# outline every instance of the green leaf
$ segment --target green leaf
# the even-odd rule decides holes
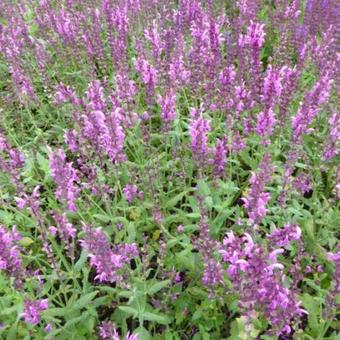
[[[164,280],[166,281],[157,282],[151,286],[148,290],[148,294],[151,295],[155,294],[156,293],[162,289],[169,285],[170,281],[171,280]]]
[[[28,237],[24,237],[20,239],[19,244],[23,247],[28,247],[33,243],[35,242],[30,238]]]
[[[183,199],[183,198],[188,192],[189,191],[185,191],[183,192],[182,192],[178,194],[169,200],[165,203],[165,208],[171,208],[175,206],[179,201]]]
[[[49,316],[66,316],[70,311],[69,309],[65,308],[50,308],[44,311],[44,316],[48,317]]]
[[[90,303],[95,297],[98,293],[98,291],[96,291],[87,294],[80,298],[72,307],[74,309],[81,309],[87,306],[87,305],[91,305]]]
[[[102,214],[94,214],[93,217],[98,220],[104,223],[108,223],[112,221],[111,220],[110,216]]]
[[[192,321],[196,321],[196,320],[200,319],[203,314],[203,313],[202,309],[199,309],[195,311],[192,317]]]
[[[170,323],[170,321],[166,315],[151,313],[153,312],[144,312],[143,315],[144,319],[150,321],[157,322],[157,323],[165,325]]]
[[[319,332],[320,323],[318,322],[317,311],[320,310],[319,306],[319,302],[314,299],[313,297],[308,294],[304,294],[302,297],[303,305],[308,312],[309,313],[308,318],[308,324],[313,333],[312,334],[312,335],[317,336]]]
[[[76,262],[74,267],[77,272],[80,272],[84,265],[86,261],[88,256],[87,252],[83,250],[81,253],[80,257],[77,262]]]
[[[43,171],[45,175],[48,175],[50,173],[49,160],[42,155],[43,154],[37,153],[36,157],[39,168]]]
[[[152,338],[150,334],[147,329],[146,329],[142,326],[141,326],[136,329],[135,328],[134,334],[138,335],[138,340],[151,340]]]
[[[135,309],[135,308],[128,306],[119,306],[118,308],[125,313],[134,317],[136,317],[138,314],[138,310]]]
[[[205,179],[201,179],[197,181],[198,193],[203,197],[211,196],[210,195],[210,189],[208,184]]]
[[[190,249],[186,249],[176,254],[177,263],[182,267],[187,269],[193,271],[197,270],[195,254],[190,251]]]
[[[128,243],[131,243],[135,241],[136,237],[136,227],[134,222],[130,222],[127,227],[128,239]]]

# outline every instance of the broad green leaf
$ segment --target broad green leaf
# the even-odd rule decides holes
[[[138,310],[132,307],[128,306],[119,306],[118,308],[125,313],[134,317],[136,317],[138,314]]]
[[[35,242],[30,238],[28,237],[24,237],[20,239],[19,244],[23,247],[28,247],[33,243]]]
[[[80,257],[76,263],[75,263],[74,267],[77,272],[80,272],[83,267],[85,264],[87,260],[88,255],[86,251],[82,250]]]
[[[171,280],[166,280],[164,281],[158,282],[154,284],[148,289],[148,293],[151,295],[155,294],[156,293],[162,289],[169,285],[170,281]]]
[[[93,217],[98,220],[104,223],[109,223],[111,220],[110,216],[102,214],[94,214]]]
[[[169,208],[167,209],[174,207],[178,202],[182,200],[184,196],[189,192],[187,191],[183,191],[185,192],[182,192],[176,195],[176,196],[165,202],[165,208]]]
[[[72,307],[74,309],[81,309],[92,304],[90,304],[91,302],[95,297],[98,293],[98,291],[94,291],[94,292],[89,293],[80,298],[77,302],[76,301]]]
[[[146,329],[142,326],[141,326],[136,329],[135,329],[133,334],[139,335],[138,336],[138,340],[151,340],[152,338],[150,334],[147,329]]]
[[[150,312],[145,312],[144,311],[143,316],[145,320],[157,322],[157,323],[165,325],[169,323],[170,323],[170,321],[166,315],[157,314]]]

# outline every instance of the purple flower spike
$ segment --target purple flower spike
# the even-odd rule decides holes
[[[75,202],[79,195],[79,189],[76,185],[79,179],[77,175],[76,170],[72,167],[72,163],[66,161],[66,155],[62,149],[59,149],[55,152],[50,152],[50,163],[51,173],[52,177],[56,183],[57,187],[56,192],[56,196],[58,199],[66,201],[68,209],[72,211],[76,211],[76,207]]]
[[[41,300],[25,300],[24,305],[24,312],[23,310],[22,316],[24,319],[24,321],[30,324],[35,325],[39,323],[41,319],[41,312],[44,310],[48,309],[48,299],[45,299]]]

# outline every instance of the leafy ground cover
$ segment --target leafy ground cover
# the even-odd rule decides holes
[[[339,339],[339,291],[340,287],[339,210],[340,185],[339,156],[340,121],[339,108],[339,2],[335,0],[216,1],[182,0],[19,0],[0,3],[0,328],[0,339],[195,339]]]

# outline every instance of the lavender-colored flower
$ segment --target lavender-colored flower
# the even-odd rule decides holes
[[[25,164],[25,159],[23,153],[16,149],[12,148],[10,144],[2,134],[0,131],[0,153],[3,153],[4,157],[0,154],[0,170],[6,173],[10,176],[12,181],[15,185],[18,191],[22,191],[22,185],[19,180],[20,176],[19,171]]]
[[[284,73],[284,71],[278,70],[269,65],[266,72],[266,75],[263,82],[262,100],[264,104],[266,109],[268,109],[274,105],[278,100],[280,98],[283,86],[282,85],[282,73]]]
[[[41,319],[41,315],[42,311],[48,309],[48,299],[45,299],[41,300],[25,300],[24,303],[24,310],[22,314],[22,318],[23,317],[25,322],[30,324],[35,325],[39,323]]]
[[[128,103],[132,102],[134,97],[137,93],[137,89],[134,81],[130,79],[127,73],[128,72],[124,72],[120,71],[122,72],[117,73],[115,77],[116,87],[115,93],[120,100],[120,101],[124,101]]]
[[[79,190],[76,184],[79,179],[77,175],[76,170],[72,167],[72,163],[66,161],[66,155],[62,149],[59,149],[55,152],[50,151],[50,165],[51,173],[52,177],[56,183],[57,187],[56,192],[56,197],[61,200],[65,200],[67,204],[68,209],[72,211],[76,211],[76,207],[75,202],[79,195]]]
[[[210,295],[213,296],[213,291],[219,284],[223,284],[223,269],[219,261],[216,257],[215,252],[219,249],[219,245],[217,241],[213,239],[210,235],[210,230],[208,222],[207,213],[203,206],[203,202],[201,198],[199,198],[199,203],[201,211],[201,220],[199,224],[200,230],[199,237],[196,239],[194,244],[199,251],[203,259],[204,268],[203,273],[202,279],[202,283],[206,286],[211,290]]]
[[[70,15],[70,14],[63,9],[62,8],[59,12],[54,14],[53,17],[56,30],[56,31],[62,39],[65,44],[70,44],[74,43],[75,38],[77,34],[77,28],[75,24],[76,23]]]
[[[309,176],[305,174],[301,174],[295,178],[292,184],[300,193],[304,194],[312,190],[312,185],[310,176]]]
[[[82,247],[88,252],[90,259],[90,264],[96,269],[97,275],[95,279],[101,282],[115,282],[120,283],[123,281],[123,277],[120,271],[125,265],[129,263],[131,259],[138,256],[138,250],[136,244],[123,244],[115,246],[113,250],[111,247],[107,237],[101,228],[93,229],[90,227],[85,225],[83,229],[85,233],[84,239],[80,241]]]
[[[79,151],[79,146],[78,135],[76,131],[74,130],[67,130],[65,133],[64,138],[65,142],[68,146],[71,152],[74,152],[72,153]]]
[[[132,184],[128,184],[123,188],[123,192],[128,203],[131,203],[135,197],[136,198],[143,199],[144,195],[144,193],[143,192],[138,190],[137,186]]]
[[[233,139],[232,144],[232,151],[235,152],[239,152],[241,151],[245,148],[246,144],[245,140],[242,138],[239,132],[240,131],[237,131]]]
[[[198,166],[204,166],[207,162],[210,153],[210,149],[208,145],[208,137],[207,135],[211,130],[209,121],[203,118],[200,111],[192,109],[191,114],[192,119],[191,119],[189,131],[191,138],[191,142],[190,146],[192,154],[193,159],[194,159]]]
[[[277,229],[275,230],[267,237],[273,247],[284,247],[288,245],[293,241],[299,240],[301,236],[301,230],[297,225],[293,224],[287,224],[281,229]]]
[[[280,71],[279,77],[281,86],[280,93],[280,97],[278,98],[279,112],[279,119],[282,126],[285,124],[285,121],[288,114],[289,104],[295,92],[295,90],[298,84],[298,71],[296,67],[292,68],[283,66]]]
[[[21,238],[14,227],[12,231],[7,230],[2,226],[0,226],[0,270],[4,272],[8,277],[14,277],[17,281],[21,280],[24,272],[24,267],[23,269],[22,261],[20,255],[20,247],[16,244]]]
[[[243,111],[249,110],[253,108],[255,104],[255,102],[252,97],[251,91],[247,89],[245,84],[243,83],[240,85],[233,86],[232,95],[227,104],[227,108],[231,110],[235,111],[235,117],[238,118]]]
[[[164,123],[167,124],[172,121],[175,120],[176,116],[175,103],[176,105],[176,97],[175,93],[173,89],[169,89],[171,90],[163,96],[159,95],[158,97],[159,105],[160,105],[162,110],[161,114],[161,118]]]
[[[314,118],[319,112],[323,103],[328,99],[330,91],[330,87],[332,82],[327,74],[319,80],[314,86],[312,90],[307,93],[301,106],[298,111],[296,115],[292,117],[293,140],[295,143],[300,141],[302,135],[310,132],[309,127],[312,122]]]
[[[151,43],[153,57],[156,62],[159,62],[161,54],[165,47],[163,42],[158,31],[158,27],[156,20],[153,20],[152,25],[150,28],[145,30],[144,33],[145,38]]]
[[[223,176],[227,162],[227,157],[228,149],[227,140],[228,139],[225,138],[217,140],[217,145],[215,149],[213,163],[213,172],[214,176]]]
[[[76,230],[72,224],[67,219],[65,214],[60,215],[56,212],[53,212],[52,215],[56,223],[56,226],[50,226],[49,228],[49,232],[54,236],[58,235],[60,238],[65,244],[68,251],[69,256],[73,258],[72,249],[73,251],[72,239],[74,239],[76,234]]]
[[[326,141],[324,149],[323,156],[325,160],[329,160],[333,158],[339,154],[340,144],[340,115],[339,113],[335,113],[330,116],[328,121],[329,125],[329,132]]]
[[[212,288],[216,287],[218,284],[222,284],[223,282],[223,277],[222,266],[220,262],[216,259],[213,257],[209,258],[205,258],[204,265],[204,270],[202,278],[202,284],[206,286]]]
[[[157,76],[158,78],[157,70],[145,59],[141,57],[135,61],[135,67],[141,78],[146,87],[147,94],[148,96],[152,96],[154,92],[155,87],[157,83]]]
[[[45,333],[50,333],[52,330],[52,326],[49,322],[44,328]]]
[[[91,82],[90,83],[86,91],[86,95],[88,102],[88,109],[91,111],[101,111],[105,112],[106,108],[106,102],[104,93],[104,89],[101,85],[100,81],[96,80]]]
[[[174,279],[175,284],[176,283],[180,283],[182,281],[181,274],[180,272],[176,272]]]
[[[175,59],[169,63],[169,70],[168,74],[171,81],[174,85],[186,85],[189,81],[190,80],[191,72],[185,68],[183,57],[182,55],[179,55],[173,58]]]
[[[269,252],[263,247],[255,243],[248,233],[243,237],[236,237],[231,230],[224,240],[220,252],[224,261],[229,264],[227,271],[236,292],[239,292],[239,305],[244,314],[250,321],[258,313],[262,314],[271,325],[273,333],[277,336],[283,333],[291,333],[291,322],[298,319],[305,311],[301,308],[295,292],[286,287],[284,271],[284,266],[278,262],[277,256],[285,250],[278,248]]]
[[[120,337],[115,325],[110,321],[102,321],[99,327],[99,335],[101,339],[106,340],[118,340],[122,339],[127,340],[138,340],[138,335],[136,334],[132,334],[128,332],[125,337],[122,338]]]
[[[25,163],[25,158],[23,154],[19,151],[14,149],[10,149],[8,154],[9,154],[10,161],[11,167],[18,169],[23,167]]]
[[[57,90],[56,92],[54,102],[58,105],[62,103],[69,102],[76,108],[78,108],[82,103],[82,101],[78,98],[76,93],[72,88],[61,83],[57,86]]]
[[[265,144],[269,143],[267,138],[273,133],[274,127],[276,123],[275,114],[272,108],[270,106],[268,109],[259,113],[257,119],[257,124],[255,128],[256,133],[260,136],[266,139],[264,141],[264,145]]]
[[[236,73],[234,65],[232,65],[225,68],[221,71],[219,76],[219,80],[223,86],[228,86],[232,84],[235,79],[236,75]]]
[[[185,230],[183,225],[181,224],[182,225],[178,225],[176,229],[177,232],[179,233],[183,233],[184,231]]]
[[[19,209],[30,208],[30,209],[34,215],[36,215],[40,206],[40,191],[39,193],[40,186],[36,186],[31,194],[22,193],[20,197],[15,197],[15,200]]]
[[[106,340],[120,340],[120,337],[117,330],[115,326],[112,322],[108,321],[102,321],[99,327],[99,335],[101,339]]]
[[[247,43],[255,50],[257,50],[261,48],[264,42],[265,35],[264,29],[265,25],[250,21],[250,24],[247,30],[247,34],[245,38],[246,42]]]
[[[339,296],[340,292],[340,248],[338,245],[336,252],[330,253],[328,253],[328,258],[333,264],[335,268],[332,277],[332,283],[331,288],[326,297],[326,301],[325,305],[326,307],[324,315],[329,318],[332,313],[331,313],[333,308],[335,312],[340,309],[339,308],[340,305],[337,300],[337,296]]]
[[[250,179],[250,188],[249,192],[248,197],[244,198],[243,199],[245,203],[245,207],[248,213],[249,219],[250,224],[257,224],[261,222],[267,211],[266,206],[270,198],[270,194],[264,191],[265,189],[265,184],[270,181],[273,169],[272,168],[269,154],[266,154],[263,159],[259,166],[260,170],[258,173],[253,172]]]
[[[120,222],[121,223],[117,223],[116,226],[117,230],[120,230],[118,231],[123,230],[124,226],[124,224]]]
[[[125,160],[124,147],[125,134],[121,124],[122,118],[119,108],[117,108],[107,116],[102,111],[96,110],[89,113],[83,116],[84,124],[83,135],[93,144],[95,149],[101,154],[107,154],[112,162],[119,163]]]

